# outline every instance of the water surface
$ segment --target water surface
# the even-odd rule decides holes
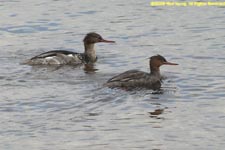
[[[150,7],[148,1],[122,0],[97,1],[89,0],[83,1],[79,0],[75,1],[69,0],[62,1],[54,0],[45,1],[23,0],[5,1],[0,1],[1,9],[0,34],[0,64],[0,85],[0,110],[1,114],[0,137],[0,149],[19,150],[65,150],[74,149],[78,150],[121,149],[158,149],[162,150],[171,149],[223,149],[225,145],[225,108],[225,83],[224,79],[225,51],[225,29],[224,25],[225,9],[220,7]],[[94,67],[99,70],[92,72],[86,72],[83,67],[66,66],[62,67],[44,67],[20,65],[26,59],[43,52],[54,49],[62,49],[83,52],[82,40],[86,33],[93,31],[99,33],[106,39],[116,40],[117,44],[96,44],[98,61]],[[149,71],[147,58],[156,54],[160,54],[166,57],[168,61],[179,63],[179,66],[165,66],[161,68],[162,74],[167,77],[163,84],[163,92],[155,94],[152,90],[134,91],[129,92],[111,89],[101,86],[112,76],[129,69],[139,69],[143,71]]]

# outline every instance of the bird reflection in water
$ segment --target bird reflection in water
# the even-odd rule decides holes
[[[150,116],[150,118],[163,119],[165,119],[163,117],[159,117],[159,115],[163,114],[165,108],[163,109],[156,109],[152,112],[149,112]]]
[[[86,73],[90,74],[95,73],[98,69],[95,68],[95,64],[85,64],[83,69],[85,72]]]

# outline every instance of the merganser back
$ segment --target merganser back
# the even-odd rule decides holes
[[[115,41],[106,40],[101,37],[102,36],[96,33],[92,32],[90,33],[88,33],[83,40],[85,49],[84,53],[79,53],[63,50],[55,50],[43,53],[32,58],[26,61],[24,64],[33,65],[76,65],[84,63],[84,64],[95,63],[97,60],[96,52],[94,48],[94,44],[97,43],[101,42],[108,43],[115,43]]]
[[[111,88],[121,88],[131,90],[129,89],[140,88],[144,88],[156,90],[160,89],[161,85],[161,83],[160,66],[165,65],[177,65],[179,64],[168,62],[163,56],[159,55],[155,55],[155,56],[150,57],[149,63],[150,67],[150,73],[145,72],[136,70],[130,70],[116,76],[108,80],[105,86],[107,86]]]

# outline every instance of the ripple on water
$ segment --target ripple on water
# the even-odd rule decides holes
[[[29,25],[17,26],[13,26],[4,28],[0,28],[1,31],[5,31],[6,32],[18,34],[31,33],[39,32],[48,31],[55,31],[59,29],[53,27],[56,27],[60,24],[54,23],[50,23],[46,25]]]

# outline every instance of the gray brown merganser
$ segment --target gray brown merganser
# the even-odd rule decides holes
[[[165,65],[177,65],[179,64],[168,62],[163,56],[159,55],[155,55],[155,56],[150,57],[149,63],[150,67],[150,73],[145,72],[136,70],[130,70],[116,76],[108,80],[105,86],[112,88],[120,88],[130,90],[130,89],[139,88],[144,88],[156,90],[160,89],[161,85],[161,80],[162,78],[160,74],[160,66]]]
[[[63,50],[55,50],[43,53],[32,58],[26,61],[24,64],[33,65],[76,65],[84,63],[84,64],[95,63],[97,60],[96,52],[94,48],[94,44],[97,43],[101,42],[108,43],[115,43],[115,41],[106,40],[101,37],[102,36],[96,33],[92,32],[90,33],[88,33],[83,40],[85,49],[84,53],[79,53]]]

